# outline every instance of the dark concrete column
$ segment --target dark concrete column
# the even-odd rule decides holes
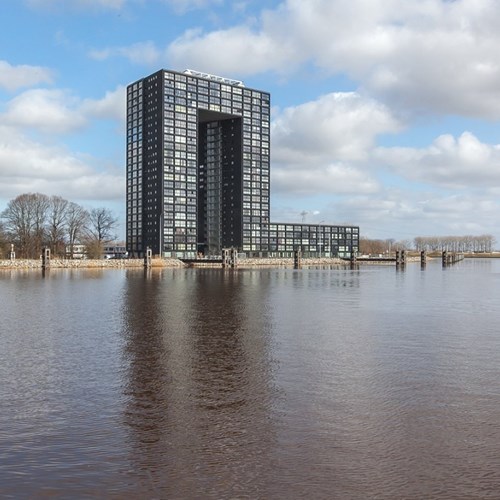
[[[448,253],[445,249],[442,253],[442,263],[443,267],[446,267],[449,262],[448,263],[449,258]]]
[[[351,269],[357,267],[357,256],[355,252],[352,252],[350,258],[350,265]]]
[[[294,252],[294,269],[300,269],[301,267],[301,251],[300,249],[296,249]]]
[[[230,250],[230,264],[232,268],[236,268],[238,264],[238,257],[237,248],[232,247]]]
[[[422,250],[421,253],[420,258],[421,266],[425,266],[426,264],[427,254],[425,250]]]

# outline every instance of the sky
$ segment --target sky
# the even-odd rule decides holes
[[[192,69],[244,81],[247,87],[271,92],[271,221],[359,225],[361,237],[412,241],[415,236],[494,235],[500,248],[500,73],[500,2],[493,0],[16,0],[1,0],[0,57],[0,211],[19,194],[31,192],[59,195],[88,207],[109,207],[120,220],[119,236],[123,239],[125,210],[125,86],[160,69]]]

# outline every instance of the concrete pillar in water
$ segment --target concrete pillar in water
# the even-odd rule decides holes
[[[233,247],[230,250],[230,264],[232,268],[236,268],[238,264],[238,256],[237,249]]]
[[[350,258],[350,264],[351,268],[355,268],[357,265],[357,256],[355,252],[352,252]]]
[[[300,249],[296,249],[294,252],[294,269],[300,269],[301,267],[301,251]]]
[[[15,257],[14,244],[11,244],[11,249],[9,255],[9,257],[11,261],[15,260]]]
[[[50,267],[50,249],[44,247],[42,250],[42,269],[45,269]]]
[[[147,247],[146,250],[144,257],[144,267],[146,268],[150,268],[152,265],[152,251],[150,247]]]
[[[442,253],[442,263],[443,267],[447,266],[448,262],[448,253],[445,249]]]
[[[421,265],[424,266],[426,265],[427,254],[425,250],[422,250],[421,252],[420,259]]]
[[[407,261],[407,251],[405,250],[396,251],[396,266],[405,266]]]
[[[231,258],[230,253],[230,249],[226,248],[222,249],[222,267],[225,268],[229,267],[230,265]]]

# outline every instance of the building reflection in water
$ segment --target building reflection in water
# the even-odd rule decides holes
[[[144,274],[132,270],[127,274],[124,317],[125,353],[128,369],[125,384],[125,424],[130,430],[130,459],[133,470],[131,474],[139,491],[148,490],[152,495],[192,497],[203,495],[236,496],[242,494],[258,496],[275,446],[275,432],[270,403],[277,398],[273,384],[273,366],[266,306],[267,287],[261,275],[239,271],[222,271],[217,269],[183,270],[154,271]]]

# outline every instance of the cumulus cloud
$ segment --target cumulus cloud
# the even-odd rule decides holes
[[[385,105],[354,92],[329,94],[302,105],[275,111],[272,126],[272,188],[275,195],[275,208],[278,213],[287,212],[280,203],[286,203],[290,196],[313,200],[321,213],[321,219],[329,222],[359,224],[366,236],[411,239],[416,235],[443,234],[497,234],[497,216],[500,204],[491,198],[499,193],[500,177],[500,145],[484,143],[472,133],[465,132],[456,137],[449,134],[440,135],[428,147],[377,147],[378,135],[396,133],[402,130],[402,125]]]
[[[374,152],[374,157],[377,161],[390,167],[393,171],[407,179],[449,188],[461,188],[474,187],[488,189],[491,185],[500,185],[500,145],[491,145],[483,143],[470,132],[464,132],[457,138],[448,134],[440,136],[428,147],[424,148],[398,147],[388,148],[377,148]]]
[[[7,107],[6,111],[2,116],[2,121],[7,124],[18,127],[28,127],[37,129],[43,132],[50,132],[61,133],[73,131],[82,127],[86,122],[85,118],[74,109],[78,101],[65,91],[58,90],[34,89],[25,92],[17,96],[7,103]]]
[[[372,193],[377,191],[380,186],[376,181],[361,170],[349,165],[339,164],[329,164],[327,165],[309,165],[306,170],[285,167],[273,169],[272,174],[272,181],[273,191],[277,193],[285,192],[289,195],[304,196],[313,195],[332,194]]]
[[[82,104],[81,108],[85,115],[105,119],[114,119],[120,122],[124,122],[126,118],[125,104],[126,100],[126,87],[122,86],[118,86],[114,91],[108,91],[102,99],[85,99]]]
[[[332,93],[322,96],[316,100],[294,107],[290,107],[282,111],[276,110],[271,130],[274,158],[278,161],[287,161],[302,162],[328,159],[341,160],[360,160],[365,158],[373,145],[377,134],[392,133],[402,130],[402,126],[392,115],[389,109],[382,104],[353,92],[346,93]]]
[[[405,221],[407,227],[415,226],[415,222],[422,220],[417,200],[412,199],[411,193],[404,193],[398,190],[381,189],[376,193],[358,193],[348,197],[336,198],[327,205],[324,210],[327,219],[338,220],[344,222],[356,223],[362,226],[362,235],[366,236],[370,229],[375,229],[382,233],[387,228],[389,237],[397,237],[394,233],[395,229],[401,227],[402,221]]]
[[[271,129],[273,160],[272,178],[274,190],[304,195],[315,193],[335,193],[374,192],[378,190],[378,184],[367,171],[363,171],[360,165],[365,163],[370,156],[377,135],[399,131],[402,127],[386,107],[370,99],[366,99],[356,93],[349,93],[333,93],[322,96],[317,100],[276,112]]]
[[[114,57],[119,56],[124,57],[134,64],[151,65],[158,63],[161,58],[161,51],[157,48],[153,42],[148,41],[144,42],[139,42],[127,47],[113,47],[101,49],[96,49],[89,51],[89,56],[93,59],[102,61]]]
[[[500,66],[497,55],[500,42],[500,8],[491,0],[445,2],[441,0],[428,0],[420,2],[409,2],[405,0],[374,0],[368,3],[363,0],[288,0],[275,9],[263,11],[257,27],[242,25],[211,32],[188,31],[169,45],[167,52],[169,60],[179,66],[203,67],[217,73],[243,75],[268,71],[292,71],[310,61],[324,72],[332,74],[343,73],[377,96],[410,112],[442,112],[494,118],[500,118]]]
[[[412,240],[416,236],[482,234],[498,235],[497,221],[500,206],[498,202],[484,199],[481,194],[461,194],[430,191],[415,191],[398,189],[384,189],[373,195],[359,195],[337,198],[322,208],[322,219],[347,223],[360,224],[361,236],[372,238],[393,238],[397,240]]]
[[[78,176],[85,173],[86,168],[82,162],[64,152],[60,148],[46,146],[31,140],[7,127],[1,127],[0,152],[0,171],[4,180],[14,178],[44,178],[48,180],[55,180],[59,178],[66,179],[72,176]]]
[[[96,160],[80,158],[64,148],[55,146],[51,146],[34,141],[8,127],[0,126],[0,197],[7,199],[12,198],[23,192],[42,192],[49,195],[58,194],[73,200],[118,199],[124,195],[123,176],[108,169],[97,168],[91,164]]]
[[[122,169],[108,164],[103,160],[73,152],[58,143],[60,135],[74,132],[91,127],[93,119],[124,121],[124,87],[120,86],[113,91],[107,92],[103,98],[83,100],[67,91],[58,89],[31,89],[20,94],[4,104],[4,111],[0,116],[0,199],[7,200],[25,192],[40,192],[60,195],[72,200],[118,200],[124,197],[124,182]],[[43,133],[36,140],[29,136],[32,131]]]
[[[221,5],[225,2],[222,0],[165,0],[165,3],[171,6],[175,11],[179,13],[183,13],[187,12],[191,10],[211,7],[213,5]]]
[[[271,69],[281,72],[286,72],[298,67],[297,47],[278,38],[275,33],[256,32],[248,26],[239,26],[225,30],[214,31],[206,35],[198,30],[189,30],[169,45],[166,52],[167,59],[175,67],[193,67],[219,74],[251,75],[264,72]]]
[[[345,74],[367,92],[407,115],[425,113],[443,113],[500,119],[500,65],[497,54],[500,43],[500,10],[493,0],[465,1],[426,0],[418,3],[405,0],[374,0],[368,3],[364,0],[286,0],[276,8],[263,10],[257,19],[250,17],[245,23],[213,31],[189,29],[166,47],[160,47],[148,40],[128,46],[95,49],[88,54],[98,60],[121,56],[136,64],[154,65],[163,62],[178,68],[193,67],[210,73],[245,76],[267,72],[289,75],[305,66],[317,68],[324,75]],[[217,0],[169,0],[170,5],[181,11],[217,4]],[[122,5],[119,0],[101,0],[103,4]]]
[[[0,87],[10,91],[13,91],[23,87],[28,87],[43,83],[52,83],[53,76],[51,71],[47,68],[38,66],[22,65],[14,66],[5,61],[0,61]]]
[[[88,125],[90,117],[94,117],[102,119],[116,119],[120,121],[125,120],[124,104],[125,100],[125,87],[119,86],[115,91],[107,92],[102,99],[87,99],[83,101],[66,91],[58,89],[51,90],[43,89],[32,89],[20,94],[8,102],[4,113],[0,115],[3,123],[10,126],[19,128],[28,127],[44,133],[69,133],[79,130]]]

